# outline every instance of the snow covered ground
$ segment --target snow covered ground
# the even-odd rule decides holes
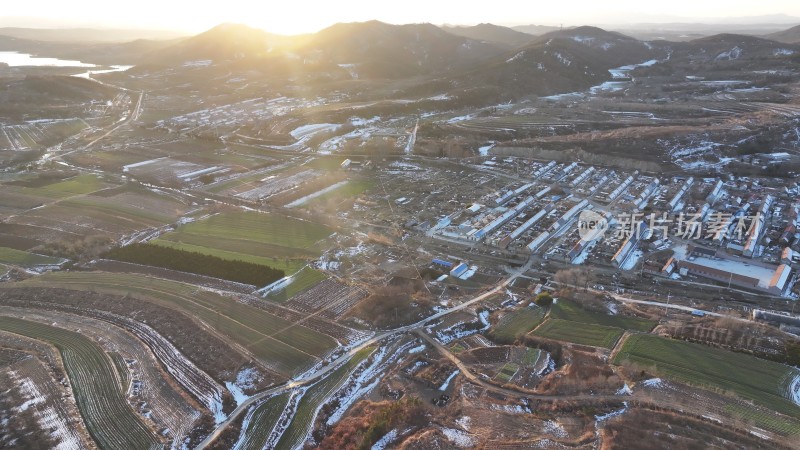
[[[16,380],[21,393],[27,400],[17,408],[20,411],[25,411],[32,407],[35,411],[34,416],[36,417],[42,429],[50,432],[50,435],[57,444],[54,448],[58,450],[82,449],[81,440],[76,429],[64,420],[51,405],[47,405],[47,400],[44,395],[40,392],[33,381],[28,378],[23,378],[14,372],[9,372],[10,377]]]
[[[796,405],[800,406],[800,369],[794,369],[795,374],[791,381],[789,385],[788,391],[789,397]]]

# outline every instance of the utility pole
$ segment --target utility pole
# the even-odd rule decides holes
[[[667,298],[667,302],[665,306],[665,321],[668,317],[668,309],[671,296],[671,292],[668,292]]]

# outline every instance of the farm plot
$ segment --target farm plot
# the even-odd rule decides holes
[[[74,400],[69,394],[69,387],[61,384],[44,358],[32,357],[35,352],[31,347],[33,354],[19,352],[12,362],[0,357],[0,384],[16,389],[18,396],[15,400],[24,401],[24,404],[14,403],[14,395],[7,390],[0,399],[0,403],[6,403],[0,409],[0,415],[5,416],[0,422],[0,431],[6,443],[17,434],[29,432],[40,434],[42,438],[48,439],[53,447],[61,449],[84,449],[93,447],[92,440],[82,421],[75,419],[81,417]],[[0,345],[10,344],[13,348],[20,344],[27,347],[22,341],[43,345],[47,345],[18,335],[7,333],[0,333]],[[24,419],[19,423],[14,423],[13,419],[9,421],[9,415],[19,418],[24,416],[29,412],[39,425],[38,430],[28,430]],[[4,353],[8,356],[6,349],[0,349],[0,354]],[[61,373],[60,362],[57,369]],[[15,425],[23,425],[16,429]]]
[[[151,227],[159,227],[173,222],[188,210],[188,206],[169,197],[148,191],[141,190],[134,192],[124,192],[114,195],[89,195],[79,198],[66,199],[54,204],[26,212],[14,218],[12,222],[47,228],[80,235],[95,234],[99,231],[114,234],[125,234]]]
[[[595,324],[629,330],[644,332],[648,332],[654,328],[656,323],[652,321],[637,318],[614,315],[614,316],[601,313],[591,312],[581,308],[574,304],[560,299],[558,302],[552,305],[550,313],[551,318],[589,324]]]
[[[310,267],[306,266],[297,272],[289,276],[277,281],[266,290],[268,298],[278,301],[284,301],[307,291],[327,278],[325,274]]]
[[[27,252],[4,247],[0,247],[0,263],[5,264],[22,266],[24,267],[59,266],[65,262],[63,259],[42,255]]]
[[[519,365],[512,363],[506,363],[501,369],[495,377],[495,380],[502,382],[507,383],[516,375],[520,368]]]
[[[201,320],[235,342],[249,350],[267,366],[285,375],[290,375],[310,364],[319,357],[336,346],[336,342],[328,336],[270,314],[265,311],[239,302],[234,299],[225,297],[184,284],[132,274],[80,273],[59,273],[49,274],[19,283],[23,285],[48,286],[56,285],[65,289],[91,290],[119,295],[132,295],[165,307],[174,309]]]
[[[166,157],[143,161],[123,166],[123,172],[128,173],[136,177],[156,181],[161,183],[180,182],[188,182],[193,181],[204,175],[225,173],[231,169],[224,166],[209,166],[197,164],[190,162],[173,159]]]
[[[308,261],[319,256],[321,252],[315,248],[315,244],[331,235],[332,230],[322,225],[275,214],[266,214],[254,212],[234,212],[217,215],[205,220],[184,225],[152,242],[157,245],[170,246],[174,248],[217,256],[224,259],[235,259],[265,265],[291,273],[295,273],[306,265]]]
[[[295,413],[290,424],[284,432],[276,446],[277,449],[293,449],[302,446],[313,425],[317,412],[327,399],[341,387],[352,372],[373,352],[374,348],[365,348],[352,357],[349,361],[325,378],[306,390],[299,402]]]
[[[284,394],[272,397],[260,403],[252,409],[244,419],[242,432],[239,439],[234,448],[236,450],[260,450],[265,447],[268,439],[276,425],[288,403],[289,399],[289,393]]]
[[[611,349],[622,335],[624,331],[618,328],[592,324],[583,324],[575,322],[558,319],[549,319],[532,332],[533,335],[555,340],[569,342],[577,344]]]
[[[282,177],[274,176],[270,176],[259,180],[257,187],[251,189],[236,195],[238,197],[249,200],[261,200],[277,194],[292,190],[303,184],[315,179],[323,175],[323,173],[315,170],[305,170],[295,174]]]
[[[542,322],[544,318],[544,309],[536,307],[524,307],[506,313],[501,316],[498,322],[491,331],[493,338],[502,343],[512,343],[532,330]]]
[[[160,443],[149,428],[142,423],[125,400],[119,386],[118,375],[111,360],[95,343],[76,333],[38,323],[6,317],[0,317],[0,328],[10,332],[49,342],[56,346],[61,354],[70,380],[78,407],[91,435],[102,449],[145,449]]]
[[[247,303],[257,308],[262,309],[275,316],[296,323],[300,323],[304,326],[311,329],[332,337],[338,341],[344,344],[350,343],[362,340],[371,335],[372,333],[353,329],[323,318],[319,316],[310,316],[306,313],[302,313],[288,308],[279,306],[273,303],[260,300],[255,297],[249,297]]]
[[[139,413],[147,413],[148,418],[162,433],[178,441],[184,438],[194,422],[200,415],[183,396],[183,392],[175,387],[165,374],[161,367],[166,368],[181,385],[188,387],[188,391],[201,401],[205,400],[204,391],[190,389],[194,386],[186,381],[196,381],[199,376],[187,375],[181,354],[170,345],[164,350],[157,345],[158,341],[165,341],[164,337],[159,336],[145,325],[136,323],[129,319],[119,317],[108,320],[99,320],[57,311],[46,311],[36,308],[37,304],[30,308],[5,308],[9,315],[40,323],[46,323],[67,330],[74,330],[100,344],[108,354],[119,374],[121,391],[134,399],[144,401],[146,406],[140,406]],[[203,402],[212,413],[218,413],[221,408],[221,388],[215,392],[215,403]],[[135,337],[123,330],[132,331]],[[131,362],[130,368],[126,359]],[[211,380],[212,387],[216,384]]]
[[[0,304],[22,308],[36,307],[43,310],[64,312],[98,319],[125,329],[147,344],[159,360],[178,382],[204,404],[209,404],[208,400],[221,396],[214,393],[225,391],[217,381],[234,381],[236,374],[232,368],[240,367],[255,359],[252,355],[247,355],[237,346],[207,327],[198,324],[196,319],[183,312],[157,304],[154,300],[147,301],[132,295],[127,297],[111,296],[104,293],[48,288],[10,288],[0,285]],[[260,387],[282,382],[283,376],[259,366],[262,375]]]
[[[320,205],[327,205],[332,202],[335,204],[341,201],[356,198],[373,187],[375,183],[369,180],[349,180],[348,182],[333,189],[309,199],[301,205],[308,209]]]
[[[111,186],[95,175],[80,175],[75,177],[38,187],[26,187],[22,189],[22,193],[32,196],[53,199],[59,199],[88,194]]]
[[[77,134],[88,126],[82,119],[75,118],[69,119],[38,121],[32,122],[22,125],[12,125],[0,127],[0,148],[9,148],[13,150],[25,150],[50,145],[63,140],[70,136]]]
[[[317,284],[312,288],[291,297],[286,305],[295,310],[303,312],[312,313],[324,310],[321,316],[332,319],[337,319],[343,315],[357,303],[368,295],[367,290],[354,286],[348,285],[332,279],[327,279]]]
[[[793,403],[788,395],[789,385],[797,370],[784,365],[747,355],[651,335],[631,335],[613,361],[615,364],[632,363],[652,368],[657,372],[684,382],[709,388],[733,392],[743,398],[761,403],[780,413],[793,417],[800,417],[800,406]]]

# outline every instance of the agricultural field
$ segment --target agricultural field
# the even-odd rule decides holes
[[[769,407],[778,412],[793,417],[800,417],[800,405],[794,404],[789,397],[789,384],[797,374],[797,370],[781,364],[760,359],[752,356],[651,335],[632,335],[625,343],[613,361],[616,364],[636,364],[640,366],[652,368],[655,372],[687,383],[722,391],[731,392],[743,398],[755,401]]]
[[[283,302],[297,295],[304,293],[328,278],[325,274],[306,265],[296,273],[288,275],[288,280],[277,281],[280,286],[276,286],[275,290],[270,290],[266,297],[272,300]]]
[[[4,247],[0,247],[0,263],[4,264],[21,266],[25,267],[48,266],[57,266],[64,263],[63,259],[22,251]]]
[[[104,233],[121,236],[148,228],[159,227],[174,222],[189,210],[189,206],[167,195],[128,185],[115,189],[104,190],[78,197],[66,198],[43,207],[30,210],[11,219],[12,223],[19,225],[29,225],[39,228],[35,237],[48,240],[47,234],[53,231],[81,236],[94,235]]]
[[[61,199],[88,194],[109,187],[110,185],[97,176],[89,174],[90,175],[81,175],[42,186],[32,187],[26,187],[22,189],[22,193],[32,196],[50,199]]]
[[[30,149],[34,149],[49,145],[67,138],[78,133],[89,126],[83,119],[73,119],[53,120],[38,122],[33,122],[23,125],[12,125],[0,127],[0,148],[6,149],[9,148],[16,151]]]
[[[235,259],[265,265],[282,270],[289,274],[294,273],[303,268],[309,260],[316,258],[321,254],[316,243],[329,237],[333,231],[325,226],[310,222],[274,214],[266,214],[254,212],[233,212],[219,214],[204,220],[183,225],[174,232],[163,235],[151,243],[216,256],[225,259]]]
[[[267,366],[284,375],[294,374],[311,364],[336,346],[336,342],[328,336],[287,320],[280,318],[265,311],[190,285],[135,274],[83,273],[59,273],[49,274],[19,283],[20,286],[51,286],[55,284],[66,289],[102,292],[118,295],[132,295],[145,301],[176,310],[201,320],[231,340],[247,349]]]
[[[343,385],[353,370],[373,352],[374,348],[365,348],[358,352],[341,367],[337,369],[321,381],[307,389],[298,403],[297,409],[291,423],[284,432],[276,445],[277,449],[293,449],[302,446],[304,439],[310,430],[317,412],[324,402]]]
[[[492,329],[490,333],[498,342],[507,343],[512,343],[526,334],[535,328],[544,320],[545,309],[533,306],[520,308],[508,312],[501,316],[498,322]]]
[[[50,343],[59,349],[72,386],[75,398],[88,430],[94,440],[104,449],[119,449],[148,448],[159,443],[155,435],[136,415],[124,398],[120,385],[120,377],[112,361],[102,349],[90,340],[76,333],[42,324],[8,317],[0,317],[0,329]]]
[[[532,332],[533,335],[555,340],[569,342],[577,344],[611,349],[622,335],[624,330],[614,327],[592,324],[586,324],[558,319],[549,319]]]
[[[588,324],[595,324],[629,330],[644,332],[648,332],[654,328],[656,324],[655,322],[642,319],[617,315],[611,315],[588,311],[572,303],[560,299],[559,301],[551,306],[550,317],[555,319],[559,319]]]
[[[495,377],[495,380],[505,383],[508,383],[516,374],[519,370],[519,365],[512,363],[506,363],[501,369]]]
[[[311,209],[318,207],[334,207],[344,201],[353,199],[374,187],[374,181],[368,180],[349,180],[344,184],[311,199],[302,204],[303,207]]]
[[[264,448],[270,435],[274,429],[288,403],[290,394],[286,393],[269,398],[260,403],[245,417],[243,429],[238,443],[236,448],[243,450],[260,450]]]

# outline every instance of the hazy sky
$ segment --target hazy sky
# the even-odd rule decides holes
[[[22,26],[88,26],[171,29],[183,31],[199,32],[223,22],[243,23],[278,33],[289,34],[315,31],[337,22],[349,22],[376,19],[392,23],[430,22],[437,24],[474,24],[484,22],[503,24],[546,24],[550,25],[611,24],[638,22],[692,21],[701,19],[780,14],[800,16],[800,0],[674,0],[657,2],[642,0],[547,0],[480,0],[402,0],[398,1],[370,0],[309,1],[305,0],[258,1],[232,0],[210,2],[200,1],[138,0],[130,2],[112,2],[105,0],[51,0],[13,1],[3,0],[0,21],[4,26],[13,21]]]

